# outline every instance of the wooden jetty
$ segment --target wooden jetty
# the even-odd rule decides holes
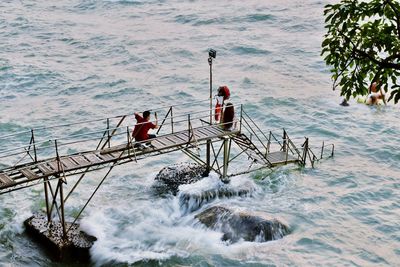
[[[181,151],[196,162],[206,166],[206,174],[211,171],[220,175],[222,181],[229,182],[230,177],[263,168],[269,168],[292,163],[304,166],[308,158],[312,165],[318,159],[309,146],[307,137],[300,145],[296,146],[285,130],[278,136],[271,131],[267,132],[262,131],[245,111],[243,105],[239,105],[235,108],[240,111],[240,117],[235,120],[236,128],[230,131],[224,130],[223,125],[207,122],[208,110],[202,112],[177,114],[174,105],[164,112],[165,116],[158,130],[158,136],[146,145],[142,142],[136,142],[131,135],[133,127],[133,114],[124,115],[105,119],[107,128],[87,133],[81,129],[86,129],[89,122],[78,122],[65,125],[46,127],[0,137],[0,142],[14,138],[21,140],[21,135],[27,136],[30,141],[18,147],[0,151],[0,180],[0,194],[22,189],[40,184],[44,184],[47,224],[52,225],[53,220],[62,226],[62,235],[69,245],[68,237],[72,228],[77,229],[76,222],[97,191],[114,167],[130,162],[138,163],[143,158],[154,157],[176,151]],[[100,169],[107,169],[106,173],[102,178],[72,223],[65,222],[65,204],[86,174]],[[229,172],[229,166],[236,160],[250,162],[249,168],[238,172]],[[57,131],[65,134],[61,137],[52,139],[48,136],[41,136],[40,131],[48,132]],[[59,240],[53,240],[49,240],[61,250],[63,246]],[[68,133],[68,129],[74,126],[79,129],[75,134]],[[75,182],[67,185],[69,192],[63,192],[68,181]],[[326,145],[322,145],[321,158],[322,158]],[[329,154],[333,155],[334,148],[332,144]],[[93,144],[98,144],[94,149],[87,149]],[[115,127],[111,126],[113,119],[116,123]],[[201,146],[207,149],[199,152]],[[72,175],[78,179],[71,180]],[[51,232],[50,227],[47,232]]]
[[[308,158],[312,165],[328,151],[329,156],[333,156],[335,146],[322,144],[320,157],[316,156],[310,147],[308,138],[304,138],[297,146],[284,129],[278,136],[271,131],[262,131],[244,109],[243,105],[237,105],[234,109],[240,112],[239,118],[227,123],[235,125],[234,130],[225,130],[223,124],[213,123],[212,86],[212,63],[217,51],[210,49],[208,61],[210,68],[210,94],[209,98],[210,106],[209,110],[194,112],[182,112],[179,105],[155,110],[165,116],[157,132],[158,136],[150,141],[138,142],[131,135],[133,127],[133,114],[129,114],[105,119],[77,122],[55,126],[47,126],[17,133],[0,136],[0,195],[40,184],[44,185],[46,212],[44,216],[33,216],[25,221],[26,228],[45,241],[51,247],[55,247],[60,258],[69,253],[88,254],[88,250],[95,238],[80,232],[77,222],[82,213],[114,167],[130,162],[138,162],[144,158],[180,151],[196,162],[206,167],[206,176],[211,171],[217,173],[226,184],[232,176],[247,173],[262,168],[267,168],[294,163],[304,166]],[[74,218],[72,223],[66,222],[65,205],[86,174],[105,168],[106,172],[101,179],[86,202]],[[229,172],[233,163],[251,162],[247,168],[235,172]],[[105,122],[106,127],[99,127],[98,123]],[[329,152],[325,147],[332,147]],[[192,102],[190,108],[197,103]],[[201,152],[200,147],[206,147]]]
[[[197,147],[210,142],[221,141],[223,142],[232,141],[251,159],[269,168],[284,164],[295,163],[304,165],[306,160],[306,153],[299,151],[287,136],[285,129],[282,143],[278,142],[281,148],[277,151],[269,152],[270,147],[272,132],[264,147],[267,151],[262,152],[246,134],[242,130],[242,125],[249,123],[241,117],[239,121],[240,126],[236,129],[232,131],[227,131],[217,124],[208,124],[193,128],[189,119],[188,128],[170,133],[159,135],[158,137],[151,140],[151,145],[140,147],[136,146],[141,142],[136,142],[128,137],[125,143],[113,146],[109,145],[89,151],[85,151],[74,153],[67,155],[59,155],[57,145],[57,140],[54,140],[56,153],[56,156],[47,158],[42,160],[38,160],[36,143],[32,142],[24,148],[24,152],[32,157],[32,161],[6,168],[0,169],[0,194],[7,192],[16,190],[37,184],[46,182],[49,178],[64,179],[71,175],[75,175],[88,172],[109,166],[113,164],[121,164],[133,161],[137,161],[145,157],[158,155],[180,150],[188,153],[189,148]],[[110,144],[112,136],[102,135],[101,141],[105,140],[106,144]],[[218,170],[214,170],[224,178],[229,175],[226,172],[222,173]],[[199,157],[194,160],[204,162]],[[32,141],[35,137],[32,130]],[[216,154],[214,158],[219,158]],[[108,133],[110,129],[105,130]],[[243,110],[240,114],[244,114]],[[209,166],[211,170],[213,166]]]

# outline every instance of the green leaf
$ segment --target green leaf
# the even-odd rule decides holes
[[[324,47],[328,45],[328,43],[329,45],[331,41],[330,38],[326,38],[322,43],[322,47]]]
[[[398,90],[394,93],[396,94],[394,100],[395,104],[397,104],[400,98],[400,91]]]

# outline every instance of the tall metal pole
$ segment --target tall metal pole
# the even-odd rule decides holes
[[[209,56],[208,61],[210,68],[210,86],[209,90],[210,108],[210,126],[212,123],[212,108],[213,110],[212,101],[212,57],[216,58],[215,57],[216,53],[214,50],[210,50],[209,52]],[[211,140],[207,140],[206,149],[206,171],[204,174],[204,176],[208,176],[210,172],[211,168],[210,162],[211,163],[210,157],[211,153]]]
[[[210,104],[210,124],[212,124],[212,58],[213,57],[209,56],[208,61],[210,68],[210,90],[209,94]]]

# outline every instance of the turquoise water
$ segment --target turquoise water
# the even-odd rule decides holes
[[[238,210],[262,212],[286,221],[292,230],[291,234],[280,240],[266,243],[241,242],[228,246],[219,240],[223,234],[202,228],[193,217],[197,212],[182,214],[177,197],[156,197],[151,189],[154,176],[165,165],[181,162],[183,158],[179,153],[146,160],[139,164],[132,163],[116,168],[87,209],[81,221],[82,228],[98,237],[92,251],[92,265],[243,266],[398,266],[400,261],[400,198],[399,107],[391,104],[385,107],[370,107],[350,101],[350,107],[341,107],[339,93],[332,91],[329,72],[319,54],[323,33],[323,6],[333,1],[254,1],[110,1],[40,1],[1,1],[0,9],[0,134],[18,132],[34,127],[94,119],[140,111],[150,107],[165,106],[177,103],[187,104],[208,98],[208,75],[207,50],[211,47],[217,50],[213,76],[215,85],[227,84],[232,90],[232,101],[243,104],[262,128],[268,130],[286,128],[292,138],[309,136],[314,145],[319,146],[323,140],[336,144],[336,157],[317,163],[315,168],[282,167],[269,172],[234,177],[232,183],[251,182],[256,192],[247,197],[217,199],[202,208],[221,203]],[[25,235],[22,221],[43,207],[43,191],[41,186],[0,196],[0,262],[7,266],[54,266],[41,249]],[[83,182],[75,197],[71,200],[68,212],[73,213],[82,205],[101,176],[101,172]],[[204,110],[208,106],[192,105],[192,111]],[[1,144],[6,149],[12,147],[14,141]],[[72,131],[85,131],[82,125]],[[216,183],[215,177],[210,177],[209,184]],[[263,175],[264,180],[253,179]]]

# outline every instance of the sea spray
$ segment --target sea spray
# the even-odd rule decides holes
[[[181,211],[184,214],[192,212],[198,209],[205,204],[217,198],[231,197],[240,196],[244,197],[251,196],[256,189],[256,185],[252,181],[248,179],[244,179],[239,176],[232,178],[230,183],[226,184],[221,181],[219,177],[216,173],[210,173],[209,177],[207,177],[193,184],[183,185],[179,186],[179,194],[178,194]]]
[[[131,264],[141,262],[145,263],[149,261],[162,261],[176,257],[185,258],[189,257],[191,253],[201,250],[210,253],[217,249],[221,246],[220,241],[221,233],[200,228],[195,223],[193,214],[176,216],[179,212],[179,207],[176,205],[178,197],[155,199],[150,202],[140,204],[136,206],[132,204],[131,211],[125,208],[107,206],[90,213],[84,220],[85,221],[82,225],[84,229],[91,228],[90,233],[97,236],[98,238],[91,250],[92,258],[96,266],[100,266],[126,263]],[[110,214],[115,214],[111,219]],[[214,248],[209,251],[210,247]]]

